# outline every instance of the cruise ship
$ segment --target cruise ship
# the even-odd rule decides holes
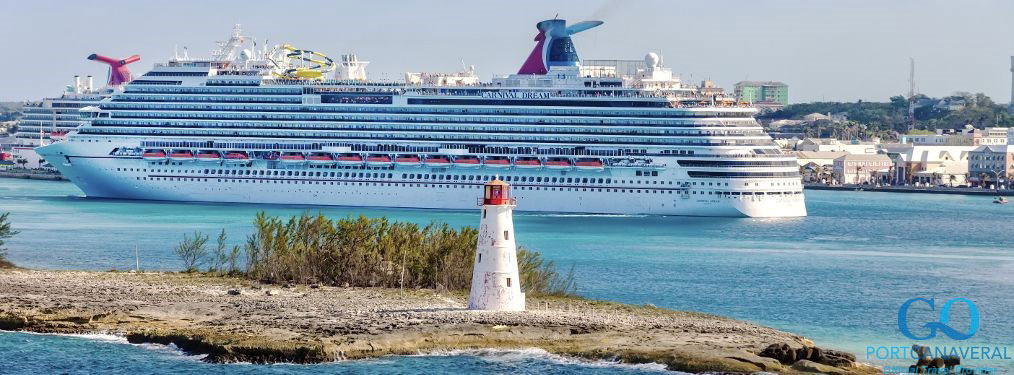
[[[782,153],[753,117],[757,109],[735,100],[709,82],[699,85],[684,83],[652,52],[642,60],[579,60],[573,35],[601,25],[600,20],[569,24],[560,18],[538,22],[534,48],[517,72],[480,83],[473,68],[453,74],[407,73],[404,82],[368,81],[364,62],[349,54],[334,60],[321,53],[288,45],[270,46],[243,35],[239,27],[205,60],[178,56],[158,65],[95,107],[81,111],[87,122],[59,141],[36,150],[89,197],[155,200],[456,209],[474,208],[484,182],[497,177],[510,183],[526,211],[585,213],[755,217],[795,217],[807,215],[795,157]]]
[[[101,101],[110,97],[133,78],[126,66],[141,59],[137,56],[122,60],[113,59],[93,53],[88,59],[110,64],[109,80],[104,88],[95,87],[94,77],[90,75],[86,77],[74,76],[73,85],[67,85],[63,93],[57,97],[45,98],[39,101],[26,103],[22,108],[22,115],[17,122],[17,131],[14,135],[15,143],[12,147],[12,155],[15,160],[24,160],[24,166],[30,168],[46,168],[51,167],[35,152],[35,148],[55,142],[65,140],[68,134],[85,122],[80,116],[80,110],[89,107],[97,107]]]

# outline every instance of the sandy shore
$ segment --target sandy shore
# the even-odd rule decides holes
[[[538,347],[557,354],[592,359],[611,359],[629,363],[661,362],[670,369],[691,372],[768,372],[793,373],[815,371],[816,363],[781,364],[778,360],[757,355],[771,344],[785,344],[795,349],[814,345],[805,338],[758,325],[710,315],[578,299],[528,298],[529,311],[517,313],[478,312],[465,310],[465,295],[424,290],[318,287],[299,286],[290,288],[259,284],[240,279],[169,273],[130,273],[0,270],[0,329],[58,333],[111,333],[124,335],[132,342],[173,343],[191,354],[207,354],[206,360],[217,362],[248,361],[257,363],[280,362],[311,363],[453,349]],[[849,373],[874,373],[873,368],[849,363],[818,369],[822,372]]]

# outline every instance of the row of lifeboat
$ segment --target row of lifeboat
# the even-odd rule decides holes
[[[525,157],[490,156],[483,158],[471,155],[452,156],[446,155],[430,155],[422,156],[415,154],[371,154],[349,153],[334,154],[325,152],[282,152],[280,153],[263,153],[258,158],[266,160],[276,160],[283,164],[345,165],[392,166],[390,165],[472,168],[484,167],[491,168],[508,168],[513,167],[523,169],[529,168],[568,169],[572,168],[594,170],[604,169],[604,162],[598,158],[576,158],[554,157],[547,158]],[[193,161],[215,163],[246,163],[252,159],[251,154],[245,151],[233,151],[199,150],[195,152],[188,149],[165,150],[161,149],[148,149],[143,151],[142,158],[148,161]]]

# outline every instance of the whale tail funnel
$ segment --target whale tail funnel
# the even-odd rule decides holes
[[[87,57],[87,59],[104,63],[110,66],[109,75],[107,85],[111,87],[119,86],[130,82],[133,78],[127,66],[129,64],[139,61],[141,56],[137,55],[133,55],[124,59],[116,59],[96,54],[92,54]]]
[[[557,19],[552,19],[539,22],[536,26],[539,32],[534,39],[536,45],[517,74],[534,74],[538,75],[547,74],[551,66],[578,66],[579,58],[570,36],[575,34],[602,25],[603,21],[587,21],[579,22],[568,27],[565,20]]]

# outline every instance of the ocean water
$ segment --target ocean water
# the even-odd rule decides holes
[[[821,346],[852,351],[863,361],[881,365],[910,365],[910,360],[881,361],[865,355],[868,347],[921,345],[1002,347],[1014,356],[1014,205],[992,205],[990,197],[859,192],[807,191],[808,217],[784,219],[712,218],[525,213],[522,200],[515,218],[518,244],[539,250],[563,269],[575,266],[579,293],[585,297],[711,313],[755,322],[807,336]],[[150,202],[86,199],[71,183],[0,179],[0,211],[8,211],[20,234],[8,242],[10,260],[28,268],[109,270],[134,268],[136,247],[144,269],[173,270],[181,268],[170,249],[188,232],[199,230],[213,235],[223,227],[236,244],[250,233],[250,221],[259,210],[284,217],[306,211],[336,217],[362,214],[424,224],[436,219],[456,226],[477,225],[477,212],[363,208]],[[324,365],[328,372],[412,371],[434,368],[438,372],[641,372],[655,369],[569,362],[528,349],[499,353],[459,353]],[[0,336],[0,363],[12,363],[6,357],[11,340],[25,340],[18,347],[39,346],[54,363],[81,361],[68,350],[45,348],[82,347],[94,352],[94,362],[109,361],[103,372],[142,370],[150,362],[166,361],[205,372],[230,373],[303,371],[304,366],[210,365],[163,351],[95,339],[7,333]],[[917,303],[909,315],[913,333],[924,334],[922,323],[936,320],[943,301],[960,297],[974,301],[980,316],[980,330],[969,340],[957,341],[940,334],[936,339],[915,341],[900,334],[897,313],[902,303],[914,297],[935,298],[936,313]],[[969,326],[969,312],[959,303],[952,310],[949,325],[961,330]],[[969,363],[1014,372],[1014,360],[965,361]],[[130,352],[114,360],[100,354],[105,350]],[[25,368],[19,372],[65,371],[55,368]]]

